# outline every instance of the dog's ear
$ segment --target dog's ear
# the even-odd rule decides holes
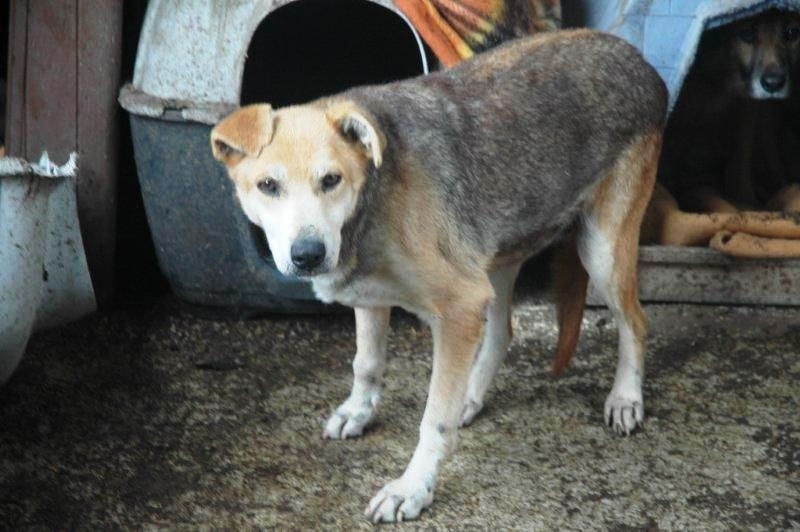
[[[349,101],[335,101],[327,108],[327,116],[344,137],[354,142],[358,142],[377,169],[381,166],[386,142],[385,136],[377,126],[376,121],[354,103]]]
[[[211,146],[214,157],[229,167],[234,166],[240,162],[245,156],[258,157],[262,149],[271,142],[274,131],[274,118],[272,109],[269,104],[255,104],[238,109],[219,122],[213,129],[211,133]]]

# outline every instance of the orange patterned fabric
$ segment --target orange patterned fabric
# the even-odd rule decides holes
[[[395,0],[395,4],[408,18],[444,66],[449,67],[479,52],[492,47],[506,40],[535,32],[558,29],[561,25],[560,0]]]

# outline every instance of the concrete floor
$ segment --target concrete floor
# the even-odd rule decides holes
[[[80,322],[34,336],[18,373],[0,393],[0,528],[207,528],[370,529],[361,512],[376,489],[401,472],[414,446],[429,374],[430,332],[407,314],[395,315],[387,386],[376,423],[361,440],[338,442],[321,440],[323,419],[348,391],[354,339],[352,315],[226,321],[200,318],[170,298],[93,316]],[[555,338],[552,308],[524,296],[514,312],[515,338],[509,357],[490,393],[488,406],[472,427],[462,431],[459,451],[445,467],[434,505],[416,526],[434,529],[719,529],[800,529],[800,312],[796,309],[647,305],[651,331],[645,392],[647,420],[644,431],[628,439],[613,437],[601,425],[601,410],[613,376],[616,334],[605,310],[589,311],[573,368],[561,379],[550,378],[549,365]]]

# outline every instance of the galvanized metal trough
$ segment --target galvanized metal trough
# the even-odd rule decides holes
[[[95,299],[78,221],[75,180],[76,170],[74,153],[69,161],[60,167],[51,163],[46,155],[36,164],[10,157],[0,158],[0,384],[5,382],[17,366],[33,331],[62,324],[95,311]]]

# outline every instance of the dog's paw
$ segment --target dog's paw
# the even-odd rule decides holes
[[[640,397],[636,398],[624,397],[611,393],[605,401],[604,418],[607,426],[613,430],[616,434],[628,436],[638,427],[643,426],[644,416],[644,412],[643,401]]]
[[[433,503],[433,482],[428,482],[402,477],[389,483],[372,498],[365,512],[365,516],[373,523],[386,522],[399,522],[418,518],[423,509],[427,508]]]
[[[338,407],[327,420],[323,433],[323,438],[332,439],[345,439],[361,436],[365,427],[373,417],[378,400],[377,394],[373,396],[362,398],[353,398],[352,396]]]
[[[482,402],[471,399],[468,398],[465,403],[464,409],[463,409],[460,422],[460,426],[463,427],[470,425],[474,420],[476,416],[480,413],[483,407]]]

